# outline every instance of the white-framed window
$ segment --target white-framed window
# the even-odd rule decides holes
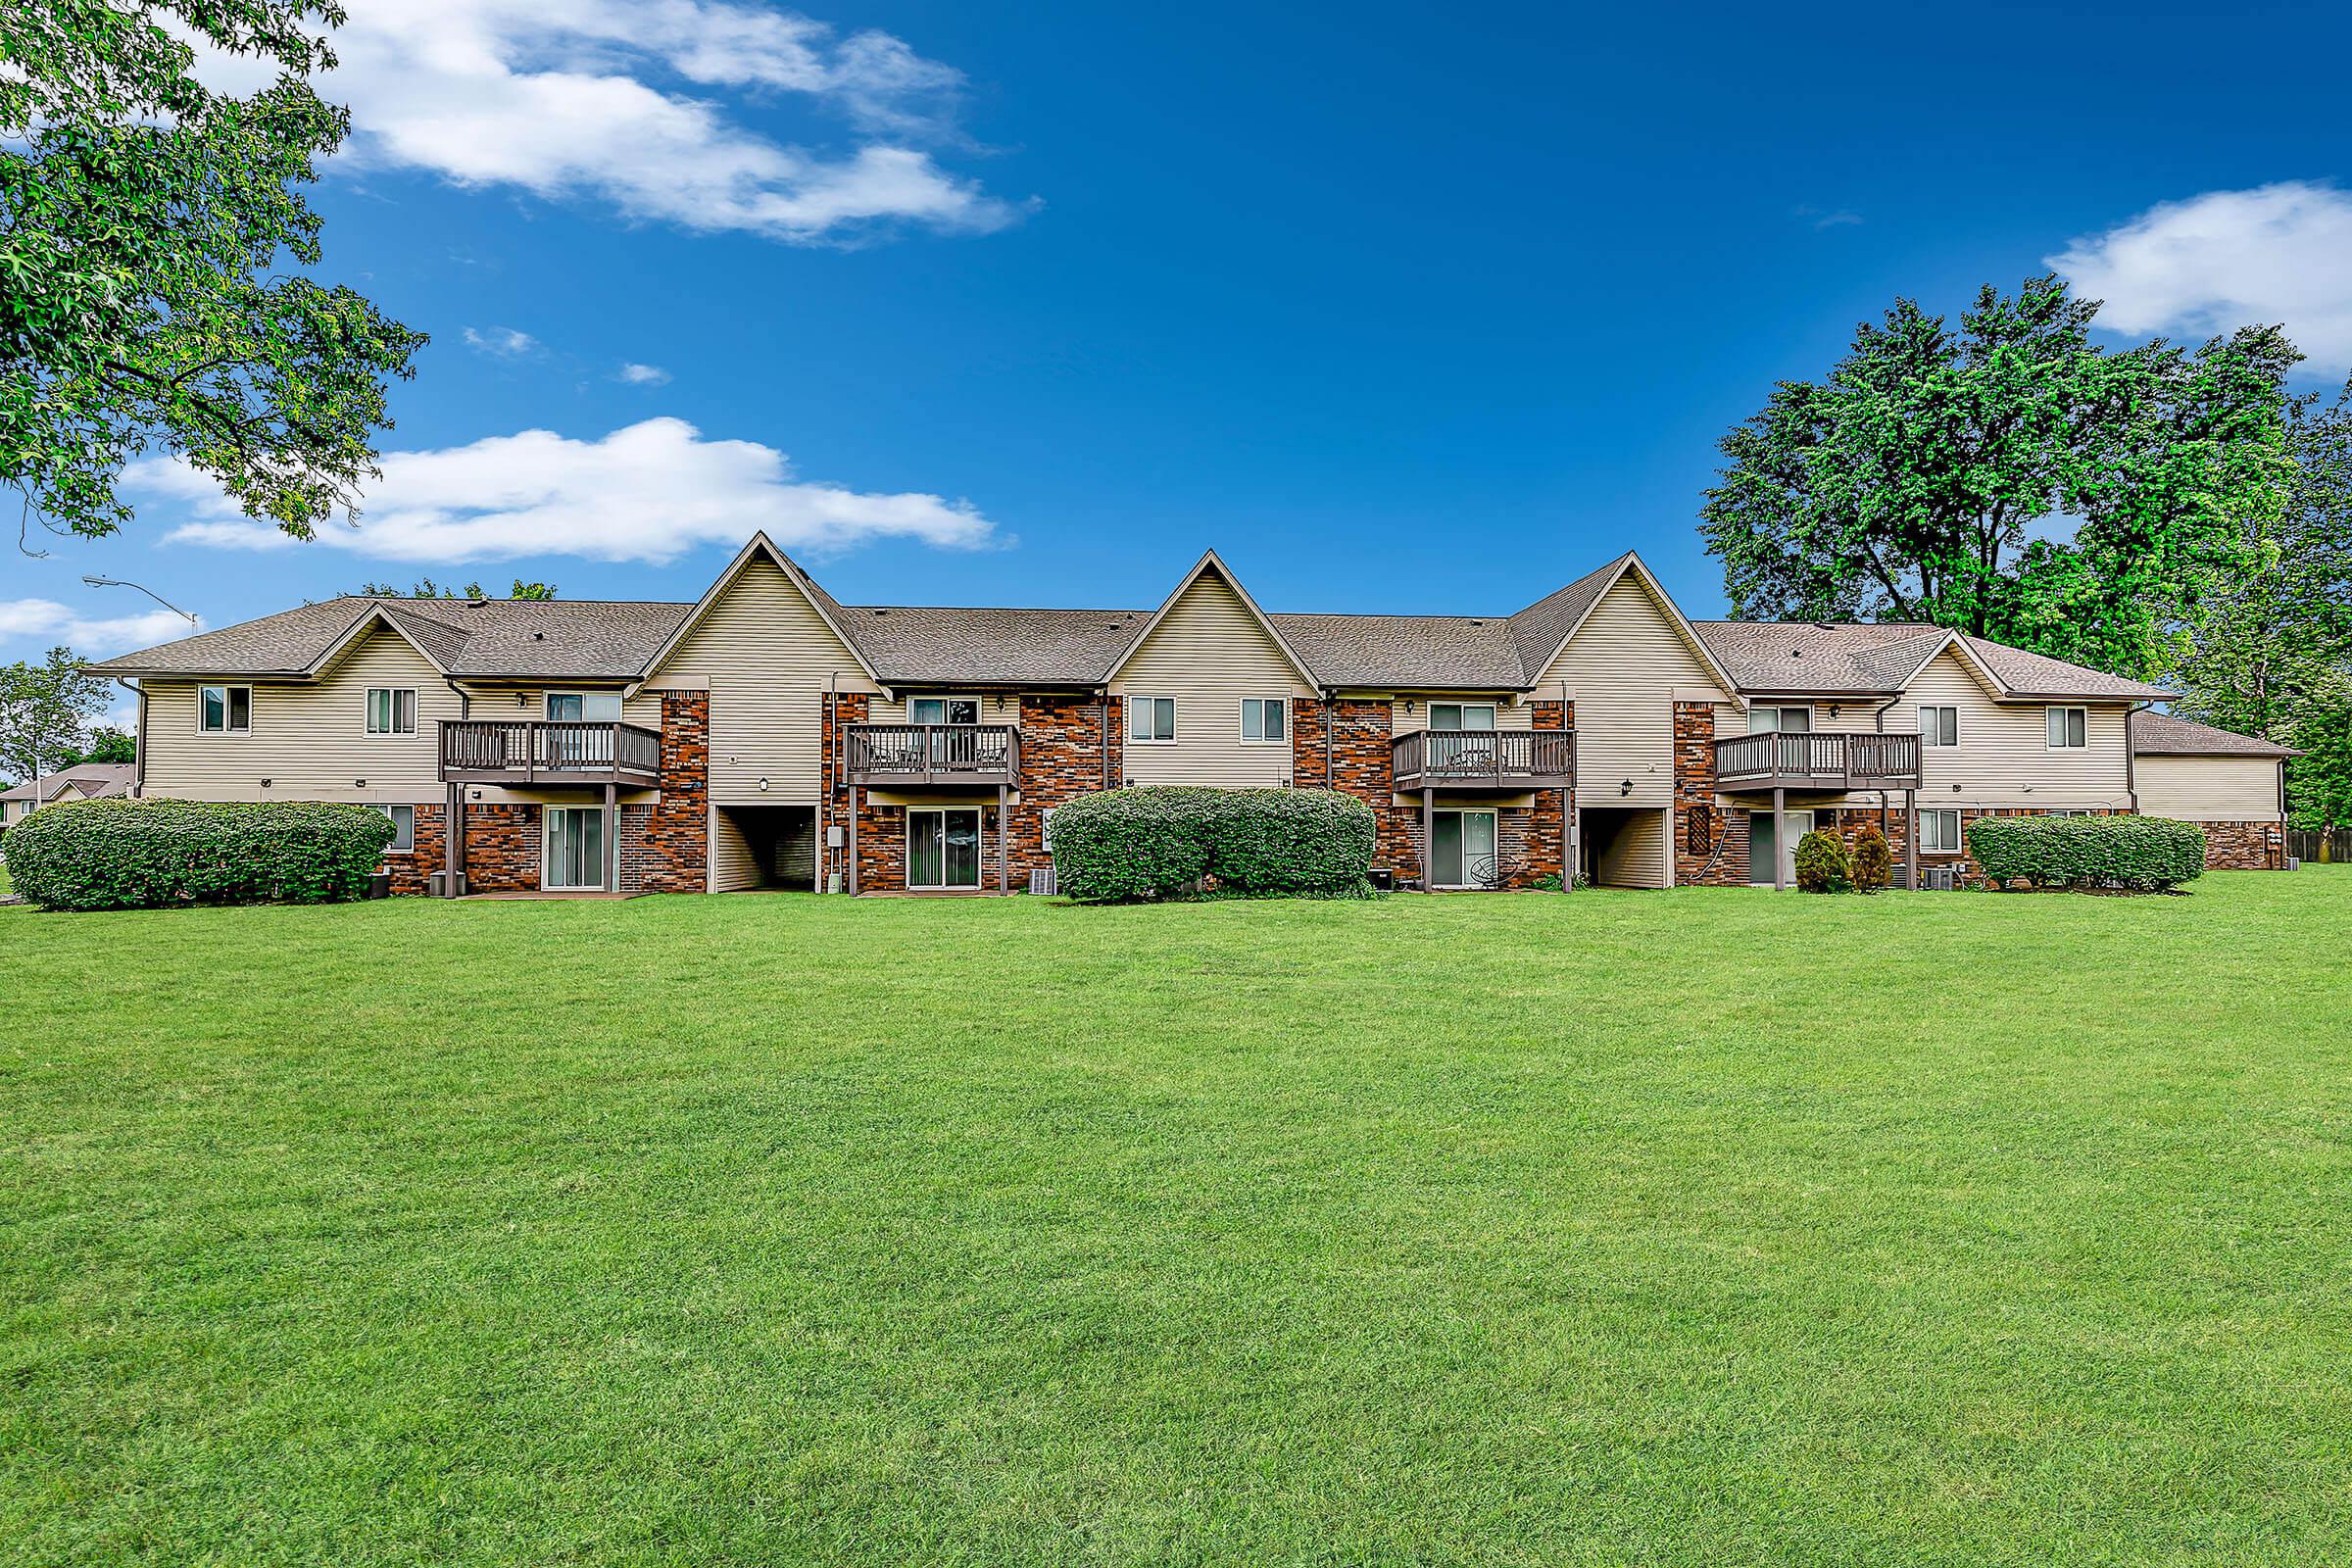
[[[2053,817],[2089,817],[2100,813],[2088,809],[2059,808],[2046,810],[2042,814]]]
[[[1923,747],[1952,748],[1958,745],[1958,707],[1953,705],[1924,705],[1918,709],[1919,732]]]
[[[1751,706],[1748,715],[1748,733],[1810,732],[1812,727],[1812,712],[1809,706]]]
[[[372,735],[402,735],[415,733],[416,728],[416,691],[409,688],[369,688],[367,695],[366,715],[366,733]]]
[[[2086,747],[2086,710],[2080,707],[2051,707],[2046,710],[2047,749],[2078,749]]]
[[[939,696],[910,698],[907,707],[908,722],[915,724],[942,725],[977,725],[980,721],[981,704],[977,697]]]
[[[1131,695],[1126,699],[1128,713],[1128,739],[1134,743],[1173,742],[1176,736],[1176,700],[1169,696]]]
[[[1430,728],[1434,730],[1467,730],[1490,731],[1495,729],[1496,707],[1491,703],[1446,703],[1432,702],[1430,706]]]
[[[544,698],[546,718],[552,722],[616,722],[622,717],[622,701],[619,693],[607,691],[575,692],[549,691]]]
[[[385,814],[395,826],[395,837],[385,850],[387,855],[412,853],[415,848],[416,808],[412,805],[387,805],[377,804],[370,808]]]
[[[1278,698],[1248,698],[1241,702],[1241,740],[1252,743],[1280,743],[1287,739],[1287,700]]]
[[[1041,825],[1042,850],[1050,857],[1053,852],[1053,819],[1057,808],[1050,807],[1042,808]]]
[[[246,734],[251,730],[252,690],[249,686],[204,685],[199,688],[199,731],[208,734]]]
[[[1958,854],[1963,850],[1960,810],[1955,809],[1924,809],[1919,812],[1921,854]]]

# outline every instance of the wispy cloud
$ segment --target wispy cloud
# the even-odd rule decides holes
[[[2155,206],[2104,232],[2080,238],[2046,262],[2081,294],[2105,301],[2100,323],[2124,332],[2212,336],[2248,324],[2280,324],[2317,366],[2339,370],[2352,366],[2352,195],[2327,183],[2286,181],[2245,190],[2212,192]]]
[[[670,372],[658,367],[633,362],[623,363],[615,374],[615,379],[633,385],[658,386],[667,383],[671,378]]]
[[[383,477],[367,488],[356,527],[319,529],[318,542],[386,562],[445,564],[548,556],[662,564],[707,543],[738,544],[761,527],[781,543],[824,554],[886,538],[911,539],[942,548],[979,548],[998,541],[993,523],[968,503],[921,493],[871,493],[797,478],[784,452],[753,441],[706,439],[684,420],[659,416],[584,441],[537,429],[438,450],[387,454],[379,461]],[[293,543],[277,529],[242,516],[207,477],[175,460],[151,460],[132,466],[125,482],[148,499],[147,515],[187,517],[168,537],[171,542],[241,549],[279,549]]]
[[[91,617],[52,600],[28,598],[0,602],[0,647],[50,647],[64,644],[84,657],[109,656],[191,635],[195,629],[182,615],[161,609],[119,617]]]
[[[1805,221],[1817,231],[1839,227],[1860,225],[1865,221],[1861,214],[1845,209],[1827,210],[1809,205],[1799,205],[1791,210],[1791,216]]]
[[[499,358],[517,358],[529,353],[538,346],[536,338],[515,328],[496,326],[483,330],[466,325],[461,333],[466,344],[478,352]]]
[[[962,74],[880,30],[848,33],[795,13],[716,0],[369,0],[333,35],[340,67],[321,80],[321,95],[350,106],[355,129],[344,159],[353,169],[413,167],[466,185],[516,187],[542,197],[603,200],[630,218],[669,221],[696,230],[745,230],[795,243],[840,242],[909,224],[947,232],[986,232],[1015,220],[1031,204],[1004,201],[940,167],[932,149],[969,147],[959,126]],[[820,110],[848,130],[850,145],[827,152],[784,143],[746,126],[738,112],[781,95]],[[269,73],[248,59],[207,56],[206,78],[238,89],[265,84]]]

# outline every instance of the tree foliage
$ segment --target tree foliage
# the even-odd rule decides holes
[[[2161,665],[2164,638],[2212,572],[2230,566],[2250,529],[2280,510],[2293,466],[2285,448],[2284,373],[2300,356],[2276,328],[2252,327],[2190,351],[2161,341],[2113,352],[2089,341],[2097,303],[2071,298],[2062,280],[2045,275],[2007,297],[1987,285],[1955,326],[1907,299],[1857,331],[1850,350],[1822,382],[1781,382],[1762,411],[1722,439],[1726,465],[1702,511],[1702,530],[1739,618],[1868,618],[1930,621],[2129,674]]]
[[[131,733],[116,727],[101,726],[91,730],[79,750],[70,753],[58,766],[59,770],[94,763],[123,764],[135,762],[135,742]]]
[[[422,577],[406,592],[388,583],[365,582],[354,594],[359,597],[432,599],[480,599],[486,597],[482,584],[477,581],[466,584],[462,591],[454,585],[440,585],[429,577]],[[526,582],[518,578],[513,580],[508,599],[515,601],[552,601],[558,598],[557,585],[543,582]]]
[[[0,668],[0,772],[26,782],[57,771],[82,758],[84,737],[91,719],[107,710],[113,689],[106,680],[84,673],[81,662],[66,647],[56,647],[38,664],[20,661]]]
[[[42,0],[0,8],[0,480],[20,492],[28,514],[61,531],[96,536],[116,531],[130,514],[116,488],[124,464],[145,454],[174,454],[217,480],[247,514],[301,537],[353,501],[372,466],[389,379],[406,376],[423,340],[349,288],[304,275],[320,263],[319,220],[299,190],[349,130],[346,111],[322,103],[306,79],[334,63],[321,32],[344,19],[332,0]],[[274,84],[245,99],[211,92],[191,74],[192,47],[172,29],[223,52],[275,62]]]

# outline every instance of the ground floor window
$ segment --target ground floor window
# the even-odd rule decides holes
[[[1929,854],[1956,854],[1962,851],[1961,812],[1953,809],[1932,809],[1919,811],[1921,853]]]
[[[906,875],[908,888],[978,888],[981,884],[981,811],[976,808],[944,808],[936,809],[909,809],[906,814],[907,849]]]
[[[413,805],[376,805],[372,808],[386,814],[394,825],[395,835],[387,850],[386,854],[402,854],[414,852],[416,808]]]
[[[603,889],[605,881],[606,840],[604,811],[598,808],[550,808],[545,810],[545,845],[543,864],[543,885],[550,890]]]
[[[1494,810],[1442,810],[1432,813],[1432,886],[1449,888],[1493,886],[1496,878],[1497,828]]]

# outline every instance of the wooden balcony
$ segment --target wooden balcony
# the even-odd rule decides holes
[[[1393,785],[1396,790],[1449,789],[1522,790],[1569,788],[1574,777],[1575,740],[1574,731],[1419,730],[1396,736],[1393,743]]]
[[[661,734],[643,726],[612,721],[518,721],[466,719],[440,723],[440,775],[445,781],[536,786],[600,786],[650,787],[660,783]]]
[[[888,788],[1018,785],[1020,765],[1020,738],[1017,726],[1005,725],[949,724],[855,724],[846,726],[849,779],[857,785]]]
[[[1773,732],[1722,737],[1714,742],[1717,788],[1730,793],[1776,789],[1840,793],[1855,790],[1915,790],[1921,788],[1921,749],[1918,735],[1869,732]]]

